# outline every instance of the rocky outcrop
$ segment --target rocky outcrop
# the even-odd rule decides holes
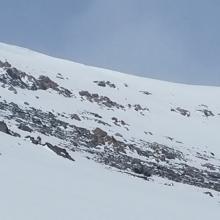
[[[113,101],[109,98],[105,96],[98,96],[100,95],[96,93],[92,94],[90,92],[86,91],[81,91],[80,90],[79,95],[82,97],[86,98],[88,101],[97,103],[99,105],[104,106],[110,108],[124,109],[125,108],[124,106],[117,103]]]
[[[179,107],[175,108],[176,109],[172,108],[170,109],[172,110],[170,111],[179,113],[184,116],[190,117],[191,114],[190,111],[187,110]]]
[[[41,145],[41,140],[42,142],[41,137],[37,136],[39,137],[35,138],[31,136],[27,135],[29,136],[26,136],[25,138],[30,140],[31,142],[32,143],[36,145]]]
[[[135,111],[140,113],[140,114],[144,116],[145,114],[144,115],[145,111],[147,111],[149,112],[150,111],[149,108],[145,107],[143,107],[139,104],[133,104],[135,105],[129,104],[128,105],[128,106],[131,110],[131,108],[135,110]]]
[[[140,93],[142,93],[146,95],[152,95],[152,93],[147,91],[140,91]]]
[[[7,133],[5,134],[10,134],[10,132],[8,128],[6,123],[4,121],[0,121],[0,132]]]
[[[51,89],[56,90],[58,86],[58,84],[51,80],[49,77],[41,75],[38,80],[37,83],[38,81],[38,87],[39,89],[44,90]]]
[[[92,132],[87,129],[76,126],[60,120],[51,112],[44,112],[41,110],[32,108],[28,109],[23,109],[14,103],[6,103],[0,102],[0,110],[2,113],[7,112],[7,120],[15,120],[24,124],[39,134],[50,135],[57,138],[71,149],[83,150],[94,155],[94,160],[116,168],[122,171],[130,171],[143,176],[148,176],[140,167],[138,172],[136,165],[140,164],[147,168],[151,171],[151,175],[155,175],[175,181],[220,191],[220,181],[218,173],[220,170],[217,166],[213,165],[212,169],[207,169],[211,165],[207,165],[202,169],[187,165],[188,161],[182,152],[157,143],[149,143],[142,140],[141,142],[137,141],[132,144],[117,140],[117,138],[100,128],[96,128]],[[68,155],[61,149],[66,149],[61,147],[52,147],[50,144],[49,147],[58,153],[68,157]],[[41,137],[35,138],[28,136],[31,142],[38,145],[42,145]],[[206,153],[198,155],[199,159],[207,162],[207,158],[214,158],[214,154],[209,156]],[[104,147],[102,151],[98,150],[99,146],[103,146]],[[142,159],[135,158],[132,154],[137,155]],[[5,126],[3,126],[3,131],[8,132]],[[176,164],[178,160],[178,166]]]
[[[6,67],[4,68],[10,68],[11,66],[11,64],[7,62],[8,61],[2,62],[0,59],[0,68]]]
[[[32,132],[33,131],[29,126],[24,124],[25,123],[21,123],[18,127],[19,129],[27,132]]]
[[[138,161],[136,160],[134,160],[132,164],[132,171],[137,174],[143,175],[145,177],[149,177],[153,175],[153,169],[145,165],[144,165]]]
[[[17,69],[18,68],[12,67],[9,63],[5,62],[4,64],[1,60],[0,67],[4,69],[5,73],[0,75],[0,82],[9,87],[12,92],[17,93],[16,89],[13,87],[17,87],[22,89],[33,90],[46,90],[51,89],[66,97],[72,97],[72,92],[65,88],[59,86],[56,82],[52,81],[49,77],[41,75],[38,79],[37,79],[31,75]]]
[[[70,155],[67,151],[67,150],[62,148],[55,145],[49,144],[51,143],[47,143],[43,146],[47,146],[47,147],[58,155],[64,158],[68,159],[72,161],[75,161]]]
[[[203,113],[203,116],[207,117],[211,117],[210,116],[212,117],[215,116],[213,112],[207,109],[203,109],[199,110],[196,110]]]
[[[126,126],[130,126],[123,120],[119,120],[118,118],[114,117],[112,117],[112,120],[113,122],[116,126],[125,127],[126,130],[128,130],[128,127]]]
[[[94,81],[94,84],[95,82],[98,86],[102,87],[106,87],[107,86],[111,88],[117,88],[115,87],[117,86],[109,81]]]
[[[76,114],[74,113],[75,114],[71,114],[71,119],[74,119],[78,121],[81,121],[80,117]]]

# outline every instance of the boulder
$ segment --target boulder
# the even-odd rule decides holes
[[[71,114],[71,119],[74,119],[78,121],[81,121],[80,117],[76,114]]]
[[[41,75],[38,80],[39,86],[40,89],[45,90],[50,89],[48,88],[54,89],[58,87],[58,84],[51,80],[49,77]]]
[[[96,136],[101,137],[106,137],[107,136],[107,132],[106,132],[99,128],[96,128],[93,132]]]
[[[28,126],[24,124],[20,124],[18,128],[21,130],[29,132],[30,132],[34,131]]]

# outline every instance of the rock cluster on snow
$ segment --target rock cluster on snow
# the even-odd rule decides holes
[[[98,86],[102,87],[106,87],[107,86],[111,88],[116,88],[116,85],[115,84],[110,82],[111,81],[94,81],[94,84],[95,82]]]
[[[81,97],[85,97],[88,101],[97,103],[97,104],[110,108],[124,109],[125,107],[123,105],[119,104],[118,103],[113,101],[109,98],[106,96],[100,96],[100,95],[96,93],[94,94],[89,93],[91,92],[85,91],[80,91],[79,94]]]
[[[60,94],[66,97],[70,97],[72,96],[72,92],[65,88],[61,87],[55,82],[48,77],[42,75],[37,79],[33,76],[21,71],[16,68],[11,66],[10,64],[6,62],[6,63],[1,62],[0,64],[0,68],[4,68],[5,72],[5,73],[0,75],[0,82],[3,83],[3,86],[7,85],[12,92],[17,93],[17,92],[15,88],[17,87],[22,89],[35,90],[46,90],[51,89],[56,91]]]

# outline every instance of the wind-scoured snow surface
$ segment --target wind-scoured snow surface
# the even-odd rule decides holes
[[[0,219],[7,220],[70,220],[74,219],[87,220],[140,220],[145,219],[158,220],[163,219],[167,220],[220,219],[220,100],[220,87],[194,86],[148,79],[84,65],[51,57],[26,49],[0,43],[0,177]]]

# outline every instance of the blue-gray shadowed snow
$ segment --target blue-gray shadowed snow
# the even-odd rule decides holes
[[[220,37],[219,24],[220,16],[219,12],[220,8],[220,1],[214,0],[209,1],[201,0],[137,0],[82,0],[44,0],[32,1],[28,0],[12,1],[1,1],[0,17],[1,21],[1,35],[0,40],[5,42],[27,47],[52,55],[70,59],[79,62],[88,64],[159,79],[180,82],[196,84],[201,84],[220,85],[220,64],[219,60],[220,54]]]

